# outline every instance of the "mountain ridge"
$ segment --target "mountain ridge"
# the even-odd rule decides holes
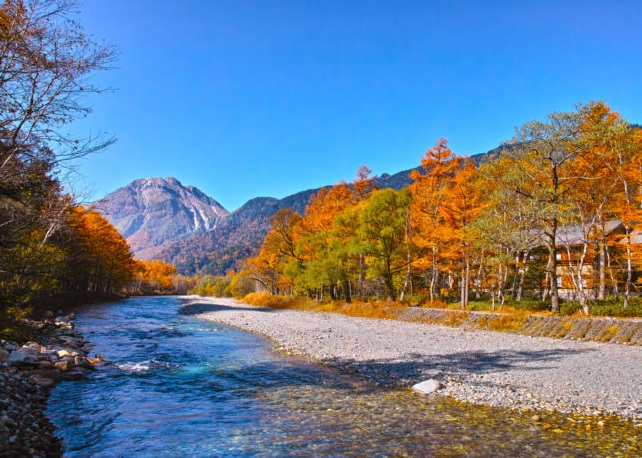
[[[127,240],[135,256],[140,259],[154,259],[158,251],[165,245],[193,235],[213,230],[229,212],[217,201],[194,186],[184,186],[175,177],[159,178],[155,177],[138,179],[110,193],[94,205],[116,228]]]
[[[163,178],[144,178],[136,180],[106,196],[101,202],[125,200],[117,205],[107,206],[106,216],[130,243],[135,256],[141,259],[158,259],[175,265],[179,272],[186,275],[201,274],[223,275],[230,269],[239,270],[247,257],[256,255],[265,236],[271,228],[269,220],[279,209],[290,208],[303,215],[310,198],[325,186],[301,191],[281,198],[267,197],[254,197],[230,213],[215,200],[194,186],[184,186],[174,177]],[[186,205],[181,209],[181,199],[188,195],[204,204],[219,209],[213,225],[208,225],[206,217],[200,222],[193,210],[194,224],[190,226],[186,222],[175,231],[166,231],[167,219],[185,219]],[[423,170],[419,166],[392,174],[385,173],[375,177],[378,187],[399,190],[411,183],[410,175],[413,170]],[[163,199],[157,199],[151,215],[142,209],[140,199],[132,203],[131,193],[137,196],[144,187],[162,187],[167,192]],[[109,214],[109,208],[113,214],[115,206],[123,206],[130,210],[137,209],[138,213],[134,211],[117,212],[117,217]],[[478,164],[487,157],[488,153],[470,156]],[[182,226],[184,233],[179,233]]]

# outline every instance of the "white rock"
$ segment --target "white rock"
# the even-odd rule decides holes
[[[68,357],[73,357],[77,355],[77,353],[72,351],[69,351],[65,349],[64,349],[56,351],[59,358]]]
[[[439,381],[433,379],[429,379],[412,386],[412,390],[420,394],[427,394],[432,393],[440,389],[441,385]]]

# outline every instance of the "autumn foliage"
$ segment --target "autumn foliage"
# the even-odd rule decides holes
[[[470,299],[490,298],[500,308],[506,299],[550,301],[552,311],[559,311],[560,300],[576,299],[587,314],[591,302],[620,294],[625,306],[640,284],[642,257],[642,133],[601,102],[592,102],[568,113],[552,113],[547,120],[523,124],[503,150],[478,165],[453,153],[443,138],[421,158],[421,170],[412,172],[413,183],[405,190],[377,190],[376,179],[367,167],[360,168],[354,181],[322,189],[312,196],[303,216],[285,208],[272,217],[272,228],[257,256],[248,260],[244,268],[232,278],[253,290],[279,295],[348,301],[384,298],[390,302],[408,299],[429,303],[458,302],[465,309]]]

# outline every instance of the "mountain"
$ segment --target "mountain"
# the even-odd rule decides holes
[[[230,214],[217,202],[192,186],[184,186],[174,178],[152,178],[138,180],[110,194],[100,202],[99,208],[129,242],[137,258],[144,259],[160,259],[175,265],[179,272],[186,275],[201,274],[221,275],[231,269],[238,270],[246,259],[257,254],[263,240],[271,226],[268,219],[280,209],[291,208],[303,215],[310,198],[321,188],[305,190],[281,199],[262,197],[252,199]],[[411,183],[410,173],[418,168],[392,174],[382,174],[376,178],[379,187],[399,190]],[[487,155],[481,154],[472,157],[478,165]]]
[[[223,275],[230,269],[240,269],[244,260],[257,254],[264,238],[271,228],[269,218],[281,209],[291,208],[302,215],[310,199],[320,188],[300,192],[281,199],[262,197],[252,199],[223,219],[215,230],[189,237],[166,247],[157,254],[158,258],[175,265],[178,271],[186,275],[201,274]],[[411,183],[410,175],[411,169],[391,175],[384,174],[376,178],[380,188],[392,188],[398,190]]]
[[[154,259],[163,248],[184,238],[214,230],[223,218],[230,213],[215,200],[193,186],[183,186],[176,178],[157,178],[139,179],[109,194],[103,199],[95,204],[96,208],[112,223],[127,240],[135,256],[140,259]]]
[[[221,275],[233,268],[238,270],[247,257],[256,255],[265,236],[271,228],[269,218],[280,209],[291,208],[302,214],[311,196],[316,193],[319,189],[309,189],[281,199],[266,197],[260,197],[252,199],[223,219],[215,230],[186,238],[165,248],[158,254],[158,258],[175,265],[178,271],[184,274],[190,275],[195,273]]]

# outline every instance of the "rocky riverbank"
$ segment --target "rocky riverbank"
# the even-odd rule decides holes
[[[437,393],[467,402],[540,412],[552,411],[585,415],[616,414],[632,420],[642,428],[642,347],[585,341],[553,339],[479,330],[467,330],[423,323],[358,318],[335,314],[254,307],[228,299],[185,298],[184,312],[264,335],[275,341],[277,350],[305,355],[384,385],[409,387],[428,379],[436,380],[440,388]]]
[[[0,456],[13,457],[57,457],[62,455],[62,444],[55,435],[53,426],[45,414],[48,392],[59,380],[74,380],[82,378],[99,363],[101,359],[88,357],[91,346],[75,331],[73,314],[55,317],[53,313],[48,312],[42,321],[29,323],[36,331],[39,342],[27,342],[23,346],[0,339]]]

